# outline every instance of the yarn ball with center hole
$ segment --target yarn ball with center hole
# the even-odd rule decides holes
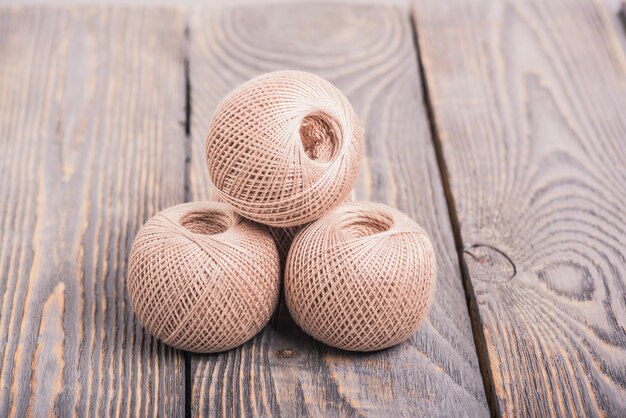
[[[347,98],[334,86],[318,76],[298,71],[280,71],[262,75],[243,84],[224,99],[215,111],[206,141],[206,156],[210,178],[222,200],[232,205],[243,216],[263,224],[278,227],[290,227],[304,224],[314,220],[342,202],[348,196],[356,181],[363,147],[362,131],[355,113]]]
[[[235,213],[228,204],[213,202],[195,202],[178,205],[164,210],[147,221],[134,240],[131,251],[127,284],[131,301],[136,315],[147,330],[165,343],[183,350],[204,353],[225,351],[245,343],[262,329],[269,320],[277,304],[280,286],[279,257],[273,238],[263,226],[254,224]]]
[[[417,223],[399,211],[383,204],[364,202],[355,202],[341,205],[302,230],[295,238],[287,259],[285,277],[285,295],[288,308],[295,322],[306,332],[316,339],[330,346],[353,351],[373,351],[394,346],[410,338],[426,315],[434,293],[437,271],[435,251],[428,235]]]

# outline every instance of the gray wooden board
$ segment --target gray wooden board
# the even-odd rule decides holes
[[[0,8],[0,295],[0,416],[148,416],[182,416],[184,412],[184,355],[156,341],[144,331],[132,314],[125,286],[127,255],[135,232],[146,219],[161,208],[184,200],[184,132],[179,122],[185,118],[183,50],[185,14],[172,9],[53,8],[12,8]]]
[[[414,11],[430,101],[464,249],[464,258],[473,291],[473,310],[487,349],[480,354],[490,368],[490,388],[498,411],[504,415],[537,416],[626,416],[626,112],[626,59],[617,35],[601,2],[584,0],[470,1],[416,1]]]
[[[351,100],[366,129],[367,150],[356,191],[356,198],[384,202],[401,209],[421,223],[433,237],[439,259],[439,280],[435,301],[428,318],[419,331],[410,341],[392,349],[372,354],[356,354],[335,350],[314,341],[297,328],[283,305],[269,326],[247,344],[223,354],[192,356],[192,414],[267,416],[337,416],[341,415],[396,416],[438,415],[443,416],[484,416],[489,414],[477,360],[449,218],[423,103],[416,55],[408,13],[392,8],[321,4],[193,9],[190,14],[191,153],[190,186],[192,200],[211,199],[211,189],[204,160],[204,139],[213,110],[224,95],[246,80],[264,72],[281,69],[301,69],[313,72],[335,83]]]

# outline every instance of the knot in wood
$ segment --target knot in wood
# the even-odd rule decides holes
[[[489,245],[477,244],[466,248],[463,254],[470,276],[473,279],[491,283],[502,283],[510,281],[516,275],[516,267],[510,258],[502,251]]]
[[[277,351],[277,357],[283,359],[288,359],[293,358],[298,356],[298,355],[297,351],[290,349],[282,349]]]

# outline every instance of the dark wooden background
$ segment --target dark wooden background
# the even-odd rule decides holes
[[[417,0],[410,5],[302,3],[193,6],[0,6],[0,416],[383,416],[626,416],[626,37],[615,0]],[[132,313],[125,286],[128,250],[143,221],[165,207],[188,200],[212,198],[203,158],[204,137],[214,108],[224,95],[250,77],[277,69],[303,69],[329,79],[349,97],[366,129],[366,153],[354,197],[387,203],[411,215],[430,232],[438,251],[439,283],[429,318],[409,342],[372,355],[343,352],[317,343],[297,328],[283,305],[263,332],[241,347],[219,355],[192,355],[167,347],[145,332]]]

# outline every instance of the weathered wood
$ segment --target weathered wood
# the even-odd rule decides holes
[[[473,291],[473,309],[487,347],[483,355],[490,370],[490,382],[498,412],[508,416],[622,416],[626,415],[626,218],[626,58],[601,3],[581,0],[473,1],[433,0],[414,2],[417,31],[438,138],[447,169],[447,180],[459,223],[466,267]]]
[[[423,104],[416,58],[408,14],[396,9],[321,4],[317,5],[290,5],[193,10],[191,14],[190,35],[190,57],[192,104],[191,194],[194,200],[211,198],[204,158],[204,139],[213,110],[222,97],[243,81],[266,71],[281,69],[302,69],[314,72],[332,81],[350,97],[366,128],[367,151],[356,193],[357,198],[386,202],[410,214],[430,232],[438,250],[440,274],[435,303],[428,319],[412,340],[393,349],[371,354],[353,354],[332,349],[314,341],[297,328],[283,305],[274,321],[260,334],[242,347],[223,354],[192,357],[192,415],[303,416],[411,416],[430,415],[453,416],[485,416],[488,411],[474,346],[449,219]]]
[[[184,82],[183,55],[185,16],[176,10],[89,8],[4,8],[0,12],[0,311],[0,416],[182,416],[184,412],[184,359],[182,354],[159,343],[144,331],[131,312],[125,285],[127,254],[134,235],[145,219],[164,206],[184,200],[184,131],[178,122],[184,119]]]

